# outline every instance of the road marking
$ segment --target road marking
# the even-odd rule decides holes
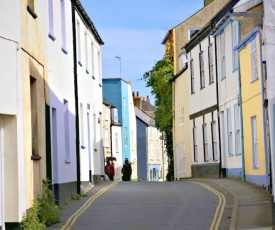
[[[78,209],[67,221],[62,227],[61,230],[69,230],[73,225],[79,216],[95,201],[95,199],[102,195],[105,192],[109,189],[116,185],[120,181],[117,181],[103,188],[94,195],[87,200],[83,205],[83,206]]]
[[[198,184],[204,187],[218,196],[219,200],[219,202],[215,212],[214,217],[211,224],[210,229],[211,230],[218,230],[218,228],[220,224],[221,219],[224,211],[226,200],[223,194],[222,194],[216,190],[206,184],[198,182],[192,182]]]

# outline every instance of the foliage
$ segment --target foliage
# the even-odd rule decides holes
[[[169,165],[168,169],[167,180],[173,180],[174,175],[173,160],[173,139],[172,132],[173,124],[172,101],[172,86],[171,81],[174,75],[174,70],[172,58],[166,57],[156,63],[152,70],[148,71],[143,76],[143,80],[147,81],[147,86],[152,88],[151,92],[155,97],[155,105],[157,108],[154,117],[156,124],[160,131],[164,133],[163,138],[166,146],[168,159],[169,159]]]
[[[51,184],[49,180],[43,180],[43,185],[42,183],[43,188],[43,192],[41,197],[38,198],[39,204],[40,204],[41,212],[39,213],[39,217],[40,221],[46,224],[46,226],[49,226],[53,224],[61,222],[60,221],[60,217],[59,208],[56,204],[55,206],[55,201],[52,190],[48,189]]]
[[[71,199],[74,200],[80,200],[81,197],[82,196],[76,193],[74,193],[71,195]]]
[[[54,197],[52,192],[49,188],[50,184],[50,180],[43,180],[42,187],[43,185],[43,191],[42,196],[37,198],[34,202],[33,207],[24,215],[21,223],[20,224],[20,228],[24,230],[42,230],[46,229],[46,226],[49,226],[53,224],[61,222],[60,221],[60,215],[58,206],[55,205],[55,202]]]
[[[38,201],[35,201],[32,208],[24,215],[21,223],[20,224],[20,228],[24,230],[44,230],[46,229],[46,225],[42,222],[40,222],[39,217],[38,218],[40,210],[40,206]]]

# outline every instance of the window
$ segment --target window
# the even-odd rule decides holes
[[[89,70],[88,61],[88,46],[87,39],[88,41],[87,37],[88,37],[86,30],[84,34],[85,38],[84,36],[85,40],[84,39],[85,44],[85,58],[86,72],[87,73],[89,74],[88,68]]]
[[[203,135],[204,151],[204,161],[208,161],[209,160],[208,149],[208,145],[207,130],[207,124],[203,124]]]
[[[179,109],[179,124],[180,126],[184,124],[184,108],[182,104]]]
[[[240,107],[237,105],[234,106],[235,122],[235,153],[236,155],[240,155],[241,153],[241,142],[240,125]]]
[[[160,160],[160,147],[161,146],[157,145],[157,160]]]
[[[237,70],[238,68],[238,52],[236,49],[234,52],[234,47],[238,44],[239,40],[238,23],[237,21],[233,21],[231,25],[232,33],[232,51],[233,55],[232,53],[233,67],[233,71]]]
[[[115,133],[115,150],[117,154],[119,151],[119,144],[118,137],[118,133]]]
[[[98,72],[99,84],[101,84],[101,55],[99,51],[98,53]]]
[[[256,47],[256,43],[255,39],[253,39],[250,44],[251,48],[251,60],[252,76],[252,81],[254,81],[258,79],[257,63],[257,56]]]
[[[216,123],[214,120],[211,124],[212,140],[212,146],[213,160],[217,160],[218,159],[217,150],[217,136],[216,129],[217,125],[216,127]]]
[[[233,145],[233,141],[232,126],[232,121],[231,108],[227,108],[227,132],[228,138],[227,136],[228,140],[228,155],[232,155]]]
[[[65,18],[66,20],[65,15],[65,0],[61,0],[61,25],[62,41],[62,48],[63,52],[67,53],[66,48],[67,48],[66,45],[66,22]]]
[[[208,57],[209,73],[209,84],[213,83],[214,81],[214,72],[213,57],[213,45],[211,45],[213,44],[209,45],[208,50]]]
[[[256,116],[255,116],[251,118],[251,122],[252,138],[252,143],[253,159],[253,168],[259,168],[258,157],[258,151],[257,134],[257,125]]]
[[[223,31],[220,36],[220,55],[221,71],[221,79],[224,79],[226,76],[226,70],[225,55],[225,36]]]
[[[112,121],[116,123],[118,123],[118,115],[117,108],[112,108]]]
[[[91,44],[91,73],[93,78],[95,78],[94,75],[94,45],[92,41]]]
[[[193,144],[194,158],[194,162],[198,162],[198,158],[197,147],[197,132],[196,127],[193,127]]]
[[[153,140],[153,127],[149,127],[150,139]]]
[[[184,51],[182,51],[178,58],[179,64],[179,70],[180,70],[186,65],[187,61],[186,52]]]
[[[48,0],[48,6],[49,22],[49,37],[53,40],[55,40],[54,33],[54,24],[53,9],[53,0]]]
[[[65,162],[70,161],[70,142],[69,133],[70,129],[69,126],[70,128],[69,118],[69,114],[68,101],[66,100],[64,100],[64,131],[64,136],[65,142],[64,140],[65,146]]]
[[[77,22],[77,47],[78,51],[77,49],[78,58],[78,62],[82,67],[81,60],[81,49],[80,34],[80,24],[78,20]]]
[[[194,77],[194,72],[193,59],[191,59],[190,62],[190,66],[191,80],[191,94],[194,94],[195,92]]]
[[[200,62],[200,78],[201,88],[205,88],[205,79],[204,64],[204,54],[202,51],[199,56]]]
[[[135,132],[131,131],[131,149],[134,150],[134,133]]]
[[[186,159],[185,146],[186,145],[182,144],[182,172],[186,172]]]
[[[124,127],[124,145],[127,146],[128,146],[128,142],[127,133],[127,127]]]
[[[196,27],[191,27],[193,28],[189,28],[188,31],[188,37],[189,41],[194,35],[195,37],[195,34],[202,28]]]

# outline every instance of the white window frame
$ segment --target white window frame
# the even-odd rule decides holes
[[[106,129],[104,131],[104,143],[105,141],[104,145],[105,147],[109,147],[109,131],[110,130]]]
[[[252,138],[252,144],[253,160],[253,168],[255,169],[259,168],[258,152],[258,148],[257,133],[257,120],[256,116],[252,116],[254,117],[251,117],[251,126],[252,136],[251,134]]]
[[[64,127],[64,135],[65,153],[65,161],[68,162],[70,161],[70,130],[69,113],[69,108],[68,101],[64,99],[63,102],[64,112],[63,110]]]
[[[192,58],[190,61],[190,70],[191,84],[191,94],[194,94],[195,92],[195,86],[194,71],[194,62]]]
[[[207,125],[205,122],[202,127],[203,129],[203,137],[204,153],[204,161],[209,161],[208,141],[207,129]]]
[[[128,146],[128,142],[127,133],[127,127],[124,127],[124,146]]]
[[[194,162],[198,162],[198,153],[197,149],[198,151],[197,140],[197,131],[196,127],[197,126],[193,127],[193,150],[194,158]]]
[[[200,83],[201,89],[205,88],[205,78],[204,63],[204,54],[202,50],[199,55],[200,69]]]
[[[81,57],[81,40],[80,27],[80,23],[77,19],[77,47],[78,51],[77,49],[78,58],[78,62],[82,67],[81,60],[82,60]]]
[[[257,54],[256,42],[255,38],[250,42],[250,46],[251,50],[250,52],[251,60],[251,73],[252,77],[251,81],[253,82],[257,80],[258,78],[258,71]]]
[[[53,0],[48,0],[48,6],[49,22],[49,33],[50,39],[51,37],[54,41],[55,40],[54,33],[54,13],[53,4]]]
[[[228,155],[231,156],[233,155],[233,137],[232,120],[232,116],[231,107],[228,107],[227,110],[227,142]]]
[[[236,103],[234,106],[234,115],[235,123],[234,121],[235,125],[235,155],[240,155],[241,153],[241,138],[240,121],[241,123],[240,118],[240,108]]]
[[[62,48],[63,52],[67,53],[67,49],[66,32],[66,5],[65,0],[60,0],[61,8],[61,27],[62,43]]]
[[[218,158],[218,152],[217,137],[217,128],[216,121],[213,121],[211,124],[212,140],[212,146],[213,160],[217,160]]]
[[[226,78],[226,66],[225,49],[225,35],[224,30],[220,35],[220,58],[221,74],[221,80],[225,78]]]
[[[231,25],[232,45],[232,64],[233,72],[238,69],[238,65],[239,65],[238,61],[239,61],[238,55],[238,51],[233,49],[237,44],[238,46],[239,40],[239,22],[237,21],[232,21]]]
[[[209,84],[215,83],[214,82],[214,63],[213,44],[210,44],[208,47],[208,57],[209,73]]]

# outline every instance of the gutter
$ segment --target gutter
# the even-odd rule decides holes
[[[3,146],[3,133],[2,122],[2,118],[0,115],[0,167],[1,165],[0,174],[0,188],[1,186],[0,194],[0,198],[1,204],[0,211],[2,223],[0,223],[1,229],[4,230],[5,230],[5,217],[4,212],[5,214],[4,203],[4,166],[3,161],[4,163],[3,149],[2,144]]]
[[[78,98],[78,81],[77,76],[78,78],[77,71],[77,59],[76,36],[76,25],[75,21],[76,5],[76,0],[72,0],[71,4],[72,8],[72,24],[73,44],[73,53],[74,73],[74,81],[75,101],[75,108],[76,118],[75,122],[76,132],[76,156],[77,176],[77,193],[79,194],[81,193],[80,188],[80,159],[79,140],[79,117]]]

